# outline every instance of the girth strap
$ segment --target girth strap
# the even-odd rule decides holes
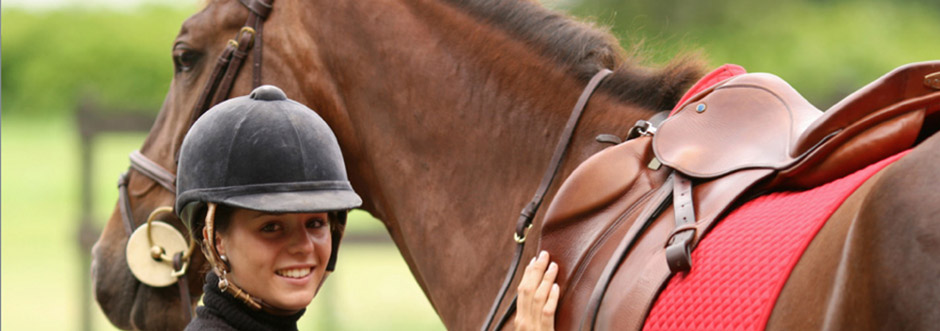
[[[533,198],[521,212],[517,222],[515,236],[516,246],[512,262],[498,294],[481,329],[484,331],[489,330],[499,307],[509,289],[522,258],[527,233],[532,224],[533,219],[558,171],[574,132],[574,130],[587,103],[593,93],[602,80],[613,72],[607,69],[603,69],[593,76],[582,92],[571,113],[551,159],[549,165]],[[514,301],[507,310],[506,315],[511,314],[514,310]]]
[[[590,297],[584,318],[581,322],[580,330],[593,330],[595,325],[600,306],[615,272],[637,242],[639,236],[669,207],[673,191],[674,182],[678,173],[673,171],[663,184],[654,192],[646,206],[628,230],[622,241],[618,245],[611,258],[607,263]]]
[[[673,203],[676,226],[667,242],[666,253],[667,263],[673,273],[688,271],[691,269],[691,244],[696,231],[695,225],[696,221],[692,193],[692,187],[691,180],[678,172],[675,172],[675,176],[673,196]]]

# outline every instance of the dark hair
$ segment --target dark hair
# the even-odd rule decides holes
[[[192,235],[199,244],[204,246],[203,229],[206,226],[205,221],[208,210],[208,204],[202,204],[194,213],[192,221]],[[215,233],[222,233],[226,232],[231,220],[231,216],[234,212],[236,208],[223,204],[217,204],[214,220]]]

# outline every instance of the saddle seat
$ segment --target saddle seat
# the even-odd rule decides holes
[[[652,137],[643,136],[601,151],[579,165],[560,187],[545,214],[539,246],[550,253],[559,266],[558,282],[562,290],[556,321],[560,329],[593,328],[598,313],[606,322],[597,326],[605,329],[639,329],[655,296],[672,273],[666,264],[665,245],[671,244],[677,225],[671,221],[676,213],[668,202],[674,181],[686,178],[692,182],[692,199],[695,203],[692,249],[731,207],[760,191],[810,188],[846,175],[871,163],[909,148],[939,126],[940,104],[940,60],[907,65],[894,70],[849,96],[824,112],[813,106],[783,80],[771,74],[745,74],[730,78],[693,96],[660,125]],[[619,294],[598,302],[611,282]]]
[[[653,146],[657,156],[662,163],[694,178],[714,178],[745,168],[769,168],[782,171],[781,177],[772,183],[771,187],[810,188],[843,176],[873,162],[912,146],[917,138],[925,116],[940,110],[936,94],[939,77],[925,78],[940,71],[940,61],[910,64],[896,69],[845,98],[824,112],[813,106],[794,89],[779,77],[767,73],[745,74],[731,78],[695,95],[658,129]]]

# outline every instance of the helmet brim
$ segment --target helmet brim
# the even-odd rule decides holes
[[[346,210],[358,207],[362,204],[362,200],[355,192],[348,190],[320,190],[314,191],[271,192],[241,195],[229,197],[217,202],[230,206],[272,213],[313,213]]]

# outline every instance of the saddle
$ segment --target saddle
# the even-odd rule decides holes
[[[736,206],[766,191],[811,188],[851,173],[871,163],[907,149],[940,128],[940,60],[907,65],[894,70],[852,94],[824,112],[813,106],[786,82],[770,73],[746,74],[732,77],[692,96],[653,131],[595,154],[576,168],[560,188],[545,214],[539,245],[560,265],[557,281],[562,290],[555,325],[561,329],[603,329],[632,330],[640,329],[655,297],[672,274],[690,269],[692,250],[719,220]]]

